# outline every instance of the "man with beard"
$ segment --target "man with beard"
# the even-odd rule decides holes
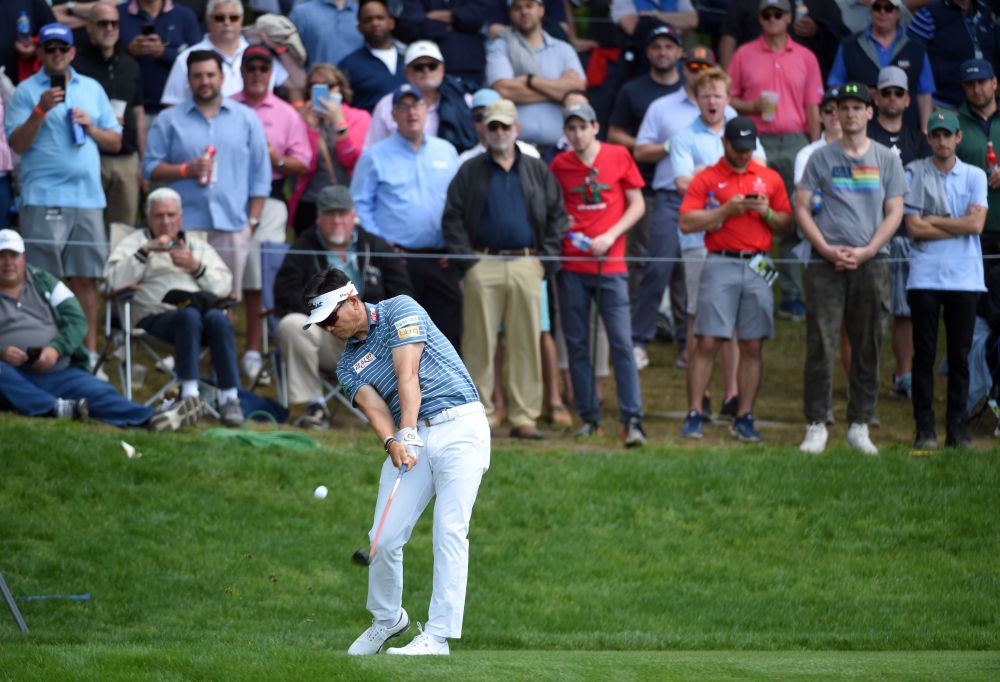
[[[380,99],[404,82],[403,54],[397,47],[393,37],[395,21],[386,0],[363,0],[358,10],[358,29],[364,38],[364,45],[342,59],[338,65],[348,77],[354,96],[352,104],[371,113]]]
[[[203,50],[188,54],[187,72],[192,98],[163,112],[150,130],[143,170],[146,179],[167,183],[181,195],[184,208],[183,227],[188,236],[204,234],[232,272],[232,294],[240,297],[251,237],[259,224],[265,200],[271,192],[272,171],[267,140],[257,114],[244,105],[222,96],[221,87],[223,82],[222,59],[215,51]]]
[[[494,363],[498,327],[503,323],[506,349],[505,375],[508,415],[512,425],[511,435],[517,438],[540,439],[536,423],[542,408],[541,354],[538,340],[541,332],[541,279],[547,274],[551,276],[559,267],[556,261],[541,262],[536,256],[555,256],[560,253],[561,239],[567,223],[559,187],[542,160],[522,154],[515,144],[520,128],[516,107],[510,100],[499,99],[485,107],[484,121],[488,151],[463,165],[449,187],[443,222],[444,237],[450,252],[464,255],[483,254],[483,260],[457,260],[455,266],[465,271],[463,289],[463,337],[464,359],[483,401],[489,419],[494,423],[495,407],[491,401],[494,385]]]

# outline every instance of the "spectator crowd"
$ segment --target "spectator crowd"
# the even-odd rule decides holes
[[[544,439],[543,421],[585,439],[600,434],[604,378],[614,372],[621,437],[628,448],[646,443],[641,385],[659,334],[670,334],[688,381],[682,436],[701,439],[708,419],[729,418],[734,439],[761,441],[753,412],[763,383],[764,341],[775,338],[775,316],[805,325],[803,452],[823,452],[833,423],[832,376],[838,358],[848,376],[847,443],[867,455],[878,454],[868,428],[877,421],[882,341],[888,334],[895,364],[889,392],[912,402],[915,448],[938,447],[932,390],[939,324],[943,316],[948,376],[944,445],[971,448],[965,417],[997,373],[996,257],[1000,255],[1000,182],[996,68],[1000,68],[1000,30],[994,5],[981,0],[659,0],[250,0],[4,1],[0,18],[0,405],[31,416],[90,417],[121,426],[178,429],[209,413],[228,426],[241,425],[252,390],[274,377],[298,425],[323,430],[333,424],[327,403],[343,343],[304,324],[306,282],[331,266],[343,270],[366,302],[410,294],[465,361],[493,429],[524,439]],[[101,296],[130,302],[124,325],[168,349],[177,395],[152,408],[137,404],[108,384],[101,336]],[[724,389],[713,417],[710,380],[719,355]],[[240,349],[234,319],[246,320]],[[268,370],[269,342],[281,360]]]

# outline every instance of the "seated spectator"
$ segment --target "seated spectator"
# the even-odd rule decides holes
[[[222,81],[222,95],[227,98],[243,90],[241,66],[243,55],[249,44],[242,34],[243,11],[242,4],[234,0],[210,0],[206,12],[208,32],[203,40],[189,47],[179,54],[172,67],[163,91],[161,102],[167,106],[179,104],[192,97],[188,74],[188,56],[193,52],[210,50],[215,52],[221,57]],[[269,83],[271,89],[283,85],[288,78],[288,71],[279,63],[274,65]]]
[[[336,64],[348,55],[363,46],[363,39],[358,30],[359,12],[359,3],[354,0],[315,0],[311,2],[297,2],[289,17],[298,30],[307,53],[309,67],[319,63]]]
[[[354,92],[354,105],[370,113],[382,98],[404,82],[403,50],[394,39],[393,34],[396,23],[386,0],[362,0],[358,13],[358,28],[364,38],[364,45],[342,59],[337,66],[344,71]]]
[[[907,35],[925,47],[932,68],[936,91],[933,97],[935,103],[954,110],[963,101],[961,64],[969,59],[984,59],[993,64],[1000,63],[1000,42],[990,6],[983,0],[932,0],[916,13],[907,29]]]
[[[489,0],[404,0],[397,33],[404,42],[409,43],[419,40],[431,40],[439,46],[446,62],[451,63],[450,73],[461,81],[463,87],[468,93],[478,89],[482,83],[485,66],[485,54],[483,30],[489,9]]]
[[[833,87],[852,81],[865,83],[873,89],[877,87],[880,72],[889,65],[898,67],[904,71],[907,86],[905,90],[915,95],[912,105],[907,107],[907,121],[922,126],[926,124],[932,107],[932,95],[936,89],[932,70],[926,51],[922,45],[906,36],[901,22],[903,7],[901,0],[876,0],[870,4],[870,23],[864,31],[848,38],[838,48],[833,65],[827,78],[827,85]]]
[[[446,75],[444,59],[437,45],[430,41],[418,41],[411,44],[405,52],[405,71],[406,81],[418,89],[426,106],[425,133],[448,141],[459,153],[473,147],[477,141],[469,116],[470,96],[462,90],[456,79]],[[372,122],[364,143],[364,150],[368,149],[378,142],[390,137],[397,127],[394,115],[393,93],[388,93],[380,100],[372,114]]]
[[[200,415],[201,405],[197,398],[181,401],[160,412],[123,398],[109,383],[101,381],[89,372],[90,359],[83,340],[88,325],[78,301],[67,287],[50,273],[26,264],[24,242],[19,234],[7,228],[0,232],[0,403],[26,416],[52,416],[62,418],[92,418],[121,427],[145,426],[155,431],[174,430],[194,423]]]
[[[368,112],[353,106],[353,88],[346,76],[339,68],[326,64],[317,64],[311,69],[308,82],[310,92],[313,85],[327,85],[331,93],[339,93],[342,101],[339,105],[333,98],[324,100],[324,110],[316,110],[308,103],[299,109],[306,123],[311,152],[311,160],[306,173],[299,177],[289,203],[290,220],[297,236],[316,225],[316,197],[323,188],[332,185],[349,185],[371,123],[371,117]]]
[[[536,0],[513,0],[510,6],[511,27],[489,43],[487,50],[486,84],[517,105],[519,118],[524,124],[521,138],[542,148],[543,158],[547,158],[546,152],[557,144],[562,134],[561,109],[560,104],[567,92],[586,88],[582,65],[572,46],[565,42],[554,38],[543,30],[544,5]]]
[[[212,246],[203,239],[192,239],[181,228],[183,223],[181,196],[171,188],[160,188],[149,194],[146,204],[149,228],[137,230],[119,243],[108,262],[104,275],[112,291],[131,286],[139,287],[132,302],[134,321],[151,336],[173,345],[177,375],[181,382],[181,399],[199,398],[199,366],[202,345],[207,345],[211,352],[211,362],[219,392],[219,411],[221,423],[228,426],[240,426],[244,420],[238,397],[238,377],[235,336],[229,317],[216,303],[228,295],[232,285],[232,274]]]
[[[182,49],[195,44],[201,40],[202,34],[196,14],[186,6],[170,0],[131,0],[120,5],[120,44],[125,51],[138,61],[141,73],[143,106],[150,123],[163,107],[161,101],[164,89],[172,67]],[[151,33],[146,26],[154,27]]]
[[[392,249],[384,240],[370,233],[358,224],[350,191],[343,185],[325,187],[317,196],[318,214],[315,229],[305,231],[296,239],[277,276],[275,283],[275,302],[281,319],[277,332],[287,378],[289,405],[307,404],[301,423],[308,428],[325,429],[332,423],[324,402],[320,371],[335,372],[337,363],[344,349],[344,342],[326,333],[317,324],[303,331],[308,312],[302,297],[305,285],[317,274],[333,266],[346,273],[364,300],[374,303],[403,294],[410,295],[413,289],[402,258],[386,256]]]

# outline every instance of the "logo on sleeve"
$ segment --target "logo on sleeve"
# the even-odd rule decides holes
[[[369,365],[376,360],[375,356],[372,352],[368,352],[359,360],[353,365],[353,369],[358,375]]]
[[[394,322],[398,338],[403,339],[421,335],[420,321],[418,315],[411,315]]]

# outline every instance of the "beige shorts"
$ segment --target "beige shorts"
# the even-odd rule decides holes
[[[282,201],[268,197],[265,201],[260,221],[250,241],[249,250],[246,266],[242,281],[242,289],[258,291],[262,289],[261,258],[260,246],[264,242],[270,242],[285,243],[288,214],[287,206]]]

